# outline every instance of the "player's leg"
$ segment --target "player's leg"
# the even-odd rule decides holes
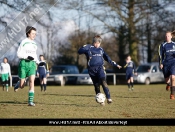
[[[166,85],[167,83],[166,87],[166,91],[170,91],[171,85],[170,77],[169,77],[165,79]]]
[[[92,81],[94,85],[96,96],[98,93],[102,93],[100,91],[100,79],[96,76],[91,76]],[[103,102],[101,103],[99,104],[103,106],[105,105],[105,102]],[[96,101],[98,104],[97,100]]]
[[[25,80],[27,71],[26,66],[28,65],[26,61],[25,60],[21,60],[18,67],[18,73],[19,79],[20,79],[14,87],[14,91],[17,92],[19,87],[22,88],[24,88],[25,84]]]
[[[41,74],[39,74],[40,84],[41,91],[43,91],[43,78]]]
[[[8,84],[8,80],[5,81],[6,90],[8,93],[8,86],[9,88]]]
[[[175,85],[175,69],[174,71],[175,67],[175,63],[173,61],[172,64],[170,64],[168,68],[168,71],[165,75],[164,73],[165,79],[166,80],[168,80],[169,76],[170,78],[171,85],[170,92],[170,99],[174,99]],[[173,65],[173,63],[174,63],[174,64]]]
[[[25,84],[25,80],[26,82],[25,78],[21,78],[16,84],[14,87],[14,91],[17,92],[18,90],[18,88],[24,88]]]
[[[28,100],[28,105],[31,106],[35,106],[34,102],[33,104],[34,98],[34,84],[36,69],[36,63],[34,61],[30,61],[29,64],[27,76],[29,76],[29,85]]]
[[[18,89],[20,84],[20,78],[15,85],[14,88],[14,89]]]
[[[174,99],[175,85],[175,75],[171,75],[170,78],[171,76],[171,86],[170,99]]]
[[[94,76],[91,76],[90,74],[91,79],[93,83],[95,92],[96,94],[100,93],[100,83],[98,77]]]
[[[175,63],[171,65],[170,72],[170,77],[171,81],[170,79],[171,83],[171,86],[170,99],[174,99],[175,87],[175,69],[174,71],[175,67]],[[167,78],[168,80],[169,75]]]
[[[4,92],[5,88],[5,81],[2,81],[2,89]]]
[[[44,91],[46,92],[47,85],[46,81],[47,83],[46,75],[43,79],[43,83]]]
[[[99,78],[96,76],[96,73],[95,73],[93,68],[92,69],[91,68],[88,69],[89,76],[91,77],[91,80],[92,80],[94,87],[94,89],[97,96],[97,94],[100,93],[100,81],[99,81]],[[105,105],[105,103],[99,103],[104,106]],[[97,101],[97,100],[96,100]],[[98,102],[97,103],[98,103]]]
[[[5,84],[5,75],[3,74],[1,74],[2,85],[2,89],[4,92]]]
[[[103,68],[100,68],[98,72],[98,76],[100,79],[100,80],[102,87],[107,99],[107,103],[110,104],[108,103],[112,103],[112,99],[111,98],[109,89],[107,84],[106,77],[106,73]]]
[[[96,94],[100,93],[100,84],[99,79],[96,75],[96,71],[94,67],[92,67],[88,68],[89,77],[90,76],[93,83],[95,92]]]
[[[20,79],[20,86],[18,87],[23,88],[24,88],[25,84],[25,80],[26,82],[25,77],[24,79]]]
[[[110,94],[108,86],[106,82],[106,78],[105,77],[101,77],[103,78],[100,78],[101,83],[105,94],[107,99],[110,99]]]
[[[29,106],[35,106],[34,102],[33,104],[34,96],[34,85],[35,75],[31,75],[29,78],[29,89],[28,98],[28,102]]]
[[[107,99],[107,103],[110,104],[108,103],[112,103],[112,99],[111,98],[109,89],[107,84],[106,79],[107,78],[103,77],[101,78],[100,78],[103,90],[105,94]]]
[[[6,90],[8,93],[8,83],[9,75],[7,74],[5,74],[5,84]]]
[[[171,80],[169,70],[169,66],[165,65],[164,65],[163,69],[163,73],[165,80],[166,85],[167,83],[166,88],[166,89],[168,92],[171,88]]]
[[[19,78],[18,82],[15,84],[14,89],[23,88],[25,87],[28,77],[27,77],[23,80],[22,78],[22,80]]]
[[[133,76],[130,77],[131,90],[133,91],[134,89],[134,85]]]
[[[165,81],[167,83],[166,89],[167,91],[170,91],[170,99],[174,99],[174,88],[173,87],[172,81],[175,78],[171,76],[168,76],[168,75],[164,74],[164,77],[165,77]],[[168,82],[168,83],[167,82]],[[175,86],[175,85],[174,85]]]
[[[127,77],[127,83],[129,92],[131,89],[130,79],[131,78]]]
[[[131,90],[130,79],[128,71],[126,71],[126,79],[129,92]]]

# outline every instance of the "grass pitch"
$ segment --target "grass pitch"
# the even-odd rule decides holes
[[[30,107],[27,105],[28,95],[28,87],[23,88],[25,89],[20,89],[15,93],[11,87],[8,92],[0,90],[0,118],[175,118],[175,100],[170,100],[169,97],[170,92],[165,90],[165,84],[153,84],[151,85],[135,85],[135,88],[133,92],[128,90],[126,85],[109,86],[110,91],[113,102],[112,104],[107,104],[104,106],[99,105],[95,100],[94,88],[92,85],[86,86],[63,86],[65,87],[57,86],[48,86],[46,93],[40,91],[40,87],[38,86],[35,87],[35,96],[34,101],[36,105],[35,107]],[[143,127],[137,126],[133,127],[127,126],[74,126],[52,126],[54,127],[46,126],[41,127],[17,126],[0,126],[0,132],[27,132],[31,131],[35,132],[68,132],[66,131],[75,132],[87,132],[92,131],[101,132],[105,131],[112,132],[120,131],[133,132],[164,132],[166,131],[171,132],[175,131],[175,127],[170,126],[154,127]]]

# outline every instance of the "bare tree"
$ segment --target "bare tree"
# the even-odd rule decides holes
[[[33,24],[30,26],[37,26],[37,31],[39,31],[41,33],[39,37],[40,37],[40,39],[36,39],[37,43],[38,43],[40,48],[38,49],[41,51],[46,54],[46,59],[50,60],[51,54],[52,53],[53,53],[52,47],[54,49],[52,45],[53,44],[54,46],[54,43],[52,43],[52,28],[54,24],[52,25],[53,21],[49,9],[53,6],[57,7],[57,1],[52,0],[54,1],[38,0],[24,0],[8,1],[0,0],[0,4],[4,11],[5,12],[1,13],[0,22],[1,26],[0,26],[2,30],[11,30],[10,28],[14,26],[9,22],[19,22],[23,18],[15,20],[16,18],[16,16],[20,16],[20,15],[25,18],[32,15],[32,22],[30,18],[29,21],[25,20],[27,22],[24,24]],[[47,43],[41,40],[43,39],[41,29],[46,29],[46,34],[45,38],[47,38]],[[35,8],[32,10],[32,7],[36,7],[36,5],[38,5],[40,6],[36,8],[42,8],[40,12],[39,13],[36,11],[40,10]],[[18,41],[13,41],[13,44],[21,42],[19,37],[15,39]],[[33,15],[28,13],[31,13],[33,10],[37,12],[37,13]],[[13,60],[15,55],[11,56],[9,53],[9,59],[12,57]],[[17,36],[20,36],[24,35],[25,37],[25,32],[23,32],[23,34]],[[12,26],[7,27],[10,23]],[[18,43],[16,47],[15,45],[16,50],[18,47]],[[8,51],[7,50],[6,55],[8,55]],[[35,15],[38,13],[40,16]],[[47,50],[46,52],[43,50]],[[44,47],[48,46],[47,47],[47,48]],[[44,42],[45,44],[42,43]],[[9,49],[11,48],[10,46]]]
[[[72,48],[73,49],[66,49],[71,52],[76,64],[78,65],[82,62],[81,57],[76,54],[76,50],[82,45],[87,43],[91,43],[91,39],[93,35],[97,33],[103,36],[110,34],[110,39],[107,38],[108,41],[111,41],[116,44],[115,50],[108,50],[109,54],[113,54],[119,63],[123,63],[126,54],[130,54],[137,65],[142,60],[150,62],[157,59],[155,54],[158,44],[163,40],[161,40],[164,34],[165,33],[161,31],[173,30],[174,16],[173,6],[175,3],[173,0],[162,1],[156,0],[153,1],[149,0],[70,0],[64,1],[50,0],[52,1],[44,0],[18,0],[13,2],[0,0],[1,7],[4,8],[5,12],[0,18],[0,29],[2,29],[8,25],[8,20],[7,22],[5,18],[7,13],[12,14],[12,11],[26,13],[28,9],[26,7],[31,1],[34,4],[39,4],[44,9],[48,9],[43,17],[42,17],[38,21],[38,17],[34,16],[34,20],[37,22],[39,29],[44,29],[45,33],[41,32],[43,36],[38,36],[40,37],[37,41],[40,46],[42,51],[45,55],[47,60],[52,60],[52,58],[58,55],[61,56],[66,55],[60,50],[64,49],[62,45],[64,43],[59,41],[58,33],[61,27],[53,19],[53,13],[49,9],[44,7],[49,7],[53,6],[65,12],[60,20],[66,20],[71,19],[78,25],[74,32],[64,44]],[[105,42],[113,46],[114,47],[112,43]],[[47,45],[47,49],[43,48]],[[111,47],[109,45],[105,48]],[[11,16],[7,19],[10,20]],[[168,10],[167,7],[171,7]],[[105,43],[103,46],[106,47]],[[74,12],[72,14],[69,12]],[[168,26],[163,26],[166,24]],[[59,51],[59,47],[61,47]]]

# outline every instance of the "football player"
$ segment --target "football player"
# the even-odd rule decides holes
[[[100,93],[100,84],[102,85],[104,93],[105,93],[107,99],[107,103],[112,103],[112,99],[111,98],[110,93],[106,80],[106,74],[104,64],[104,60],[111,64],[112,65],[118,67],[120,70],[121,66],[116,63],[117,62],[112,61],[108,55],[106,53],[102,47],[100,47],[102,40],[102,38],[98,35],[94,37],[93,38],[92,46],[91,44],[85,45],[78,50],[78,54],[85,54],[87,59],[88,68],[88,72],[92,80],[93,84],[95,88],[95,92],[96,94]],[[104,105],[104,103],[101,104]]]
[[[162,54],[163,52],[162,51],[162,47],[165,42],[166,44],[166,41],[163,42],[163,43],[159,45],[158,53],[159,55],[159,65],[160,69],[163,69],[163,62],[164,54]],[[170,77],[166,78],[165,77],[165,82],[167,85],[166,86],[166,90],[169,91],[170,91],[171,84],[170,83]],[[163,73],[164,75],[164,70]]]
[[[174,71],[175,67],[175,42],[174,42],[171,40],[173,36],[172,37],[172,32],[168,31],[165,36],[166,38],[166,42],[160,45],[159,48],[159,54],[160,64],[160,68],[163,69],[163,72],[166,83],[169,83],[169,81],[171,85],[170,89],[171,89],[170,95],[170,99],[174,99],[175,83],[175,69]]]
[[[132,62],[131,57],[129,54],[126,59],[126,63],[124,67],[125,69],[126,67],[126,78],[129,92],[130,91],[132,90],[133,92],[134,88],[133,86],[134,86],[133,82],[134,84],[133,77],[135,73],[136,75],[135,65],[133,61]]]
[[[19,46],[17,51],[17,55],[20,60],[18,68],[18,75],[20,79],[20,88],[23,88],[25,83],[25,78],[28,77],[29,79],[29,84],[28,101],[28,105],[31,106],[35,106],[34,102],[33,104],[34,96],[34,83],[36,71],[36,63],[40,62],[39,61],[36,54],[37,50],[37,45],[34,40],[36,36],[36,28],[29,26],[27,26],[26,29],[26,36],[27,38],[22,41]],[[15,92],[19,89],[16,87],[14,87],[14,90]]]
[[[48,65],[44,59],[44,56],[42,55],[40,55],[40,61],[38,65],[37,72],[37,76],[39,77],[40,81],[41,91],[43,91],[43,86],[44,88],[44,92],[46,92],[47,78],[49,76],[49,72]]]
[[[4,87],[6,87],[6,91],[8,92],[8,81],[10,76],[11,78],[11,73],[10,66],[8,62],[8,60],[5,56],[3,60],[3,61],[0,66],[1,76],[3,88],[3,92],[4,91]]]

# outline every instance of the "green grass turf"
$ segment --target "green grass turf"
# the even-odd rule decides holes
[[[30,107],[27,105],[28,95],[28,87],[23,88],[25,89],[20,89],[15,93],[11,87],[8,92],[0,90],[0,118],[175,118],[175,100],[170,100],[169,97],[170,92],[165,90],[165,84],[153,84],[151,85],[135,85],[135,88],[133,92],[128,90],[126,85],[109,86],[110,91],[113,102],[111,105],[107,104],[104,106],[99,105],[95,100],[94,88],[92,85],[86,86],[63,86],[65,87],[57,86],[48,86],[46,93],[40,91],[40,87],[38,86],[35,87],[35,96],[34,101],[36,105],[35,107]],[[152,127],[130,126],[52,126],[54,127],[46,126],[40,126],[36,127],[30,126],[0,126],[0,132],[30,132],[28,131],[38,132],[42,131],[43,132],[79,132],[100,131],[117,132],[123,131],[134,132],[138,131],[139,132],[163,132],[167,131],[168,132],[175,131],[175,127],[169,126],[156,126]]]

